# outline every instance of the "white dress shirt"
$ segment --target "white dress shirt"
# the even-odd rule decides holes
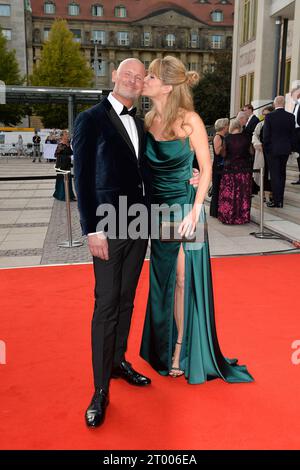
[[[134,148],[137,159],[139,154],[139,141],[138,134],[135,122],[133,117],[128,114],[120,115],[123,109],[124,105],[119,101],[110,93],[107,98],[111,103],[114,110],[117,114],[122,122],[129,136]],[[89,235],[101,234],[104,232],[100,231],[101,232],[95,232],[87,234]],[[129,110],[133,108],[131,107]]]
[[[300,106],[300,103],[297,103],[295,106],[294,112],[293,114],[295,115],[296,127],[297,128],[299,128],[300,127],[297,121],[297,118]]]
[[[123,104],[114,97],[112,93],[110,93],[108,97],[108,99],[112,105],[114,110],[118,115],[128,134],[135,150],[136,156],[138,158],[139,147],[139,143],[138,134],[135,122],[133,117],[128,114],[120,115],[123,109]],[[132,107],[128,109],[132,109]]]

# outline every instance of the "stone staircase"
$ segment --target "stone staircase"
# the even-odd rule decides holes
[[[298,166],[295,159],[290,158],[287,167],[287,175],[285,193],[285,200],[283,208],[268,208],[264,203],[264,230],[268,231],[269,230],[277,232],[289,240],[294,241],[300,241],[300,185],[292,185],[291,182],[298,180],[299,176]],[[260,225],[260,196],[257,195],[252,198],[251,213],[251,220]],[[206,202],[208,206],[210,202],[210,198],[206,197]]]
[[[296,161],[290,161],[289,159],[287,167],[287,175],[285,191],[285,200],[284,207],[280,209],[272,208],[268,208],[265,204],[265,214],[275,214],[292,222],[296,223],[300,225],[300,185],[292,185],[291,182],[298,180],[299,176],[298,166]],[[260,199],[259,194],[252,199],[252,206],[259,209]]]
[[[275,230],[293,240],[300,240],[300,185],[292,185],[291,182],[298,180],[299,176],[298,166],[296,160],[290,158],[287,167],[287,175],[285,193],[284,208],[268,208],[265,203],[264,208],[265,227],[270,229]],[[252,198],[252,205],[251,216],[252,220],[259,223],[260,205],[260,198],[258,194]]]

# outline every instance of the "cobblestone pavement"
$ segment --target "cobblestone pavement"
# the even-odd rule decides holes
[[[71,214],[72,236],[73,240],[81,241],[83,245],[79,247],[69,248],[63,248],[58,246],[59,243],[68,240],[66,217],[66,203],[64,202],[55,200],[53,206],[52,212],[48,228],[47,234],[45,239],[41,264],[77,263],[82,262],[88,262],[92,261],[86,242],[86,237],[81,237],[81,229],[79,219],[79,214],[77,208],[77,203],[73,201],[71,203]]]
[[[86,237],[82,237],[77,206],[77,202],[71,202],[72,226],[72,239],[83,242],[82,246],[74,248],[62,248],[57,245],[68,239],[67,229],[66,206],[65,202],[55,200],[52,195],[54,190],[55,180],[41,180],[31,181],[0,181],[0,267],[8,267],[89,262],[93,261],[86,243]],[[282,240],[261,240],[249,235],[250,232],[259,232],[258,226],[252,223],[242,226],[224,226],[218,220],[208,217],[210,248],[212,256],[237,255],[282,251],[291,250],[292,246],[289,242]],[[21,159],[0,161],[0,176],[36,176],[51,175],[55,177],[53,163],[32,164],[31,160]]]

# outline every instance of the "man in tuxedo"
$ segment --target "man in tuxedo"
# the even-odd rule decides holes
[[[75,187],[76,187],[82,233],[88,237],[88,245],[93,258],[95,281],[95,302],[92,323],[92,357],[95,391],[85,416],[87,426],[96,427],[104,421],[108,398],[109,384],[111,377],[121,377],[132,385],[145,386],[150,384],[151,380],[133,369],[130,363],[125,360],[125,354],[136,287],[143,263],[147,246],[147,240],[141,238],[136,240],[115,238],[107,238],[104,232],[98,232],[97,225],[102,219],[95,213],[101,204],[110,204],[118,211],[119,196],[127,196],[128,206],[137,203],[145,203],[142,164],[144,144],[143,122],[135,116],[134,101],[140,96],[143,86],[145,74],[144,66],[138,59],[127,59],[120,64],[118,70],[113,71],[114,91],[95,106],[79,114],[75,121],[73,139]]]
[[[296,185],[300,185],[300,87],[297,88],[293,90],[292,89],[291,95],[293,100],[295,104],[294,108],[293,113],[295,117],[296,128],[295,131],[295,144],[294,149],[299,155],[297,159],[297,161],[299,172],[299,177],[297,181],[291,183],[291,184]]]
[[[250,104],[248,104],[244,106],[243,111],[246,113],[247,117],[247,121],[245,127],[245,132],[250,135],[251,141],[255,129],[258,123],[260,122],[257,116],[253,114],[254,109],[252,105]]]
[[[268,207],[283,207],[285,182],[286,180],[286,167],[289,156],[293,149],[295,126],[295,118],[293,114],[285,111],[285,98],[282,96],[277,96],[274,101],[275,111],[269,114],[265,117],[265,122],[263,130],[263,138],[265,151],[270,171],[273,200],[272,202],[267,203]]]
[[[112,75],[114,90],[97,105],[79,114],[75,121],[72,144],[74,155],[74,173],[82,233],[88,237],[88,245],[93,258],[95,282],[95,302],[92,323],[92,359],[95,391],[85,415],[87,427],[97,427],[103,423],[108,403],[108,396],[110,379],[120,377],[132,385],[143,387],[150,384],[151,380],[133,369],[125,357],[136,288],[146,252],[148,240],[143,238],[133,239],[127,234],[122,238],[118,231],[116,237],[106,236],[105,231],[99,231],[99,224],[103,219],[97,210],[105,204],[109,204],[115,209],[117,217],[123,212],[119,202],[119,196],[126,196],[128,207],[138,203],[149,206],[150,180],[144,155],[145,137],[143,122],[135,116],[134,102],[142,92],[145,74],[144,66],[139,60],[130,58],[123,61]],[[199,176],[191,179],[189,183],[197,185]]]

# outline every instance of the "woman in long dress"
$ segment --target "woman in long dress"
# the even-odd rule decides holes
[[[251,199],[252,189],[252,157],[250,151],[249,139],[246,133],[242,131],[241,123],[237,120],[235,120],[230,123],[229,134],[225,139],[224,162],[223,173],[220,184],[219,197],[218,218],[222,223],[236,225],[244,224],[250,222]]]
[[[152,238],[151,245],[150,288],[141,348],[141,356],[146,360],[161,374],[176,377],[184,374],[189,383],[198,384],[214,378],[221,378],[228,382],[251,382],[253,379],[244,366],[239,366],[236,359],[229,360],[222,355],[218,342],[215,326],[213,292],[207,231],[203,240],[194,242],[166,241]],[[146,156],[152,178],[151,204],[164,204],[168,207],[174,204],[182,208],[186,205],[190,205],[191,209],[179,225],[179,234],[189,236],[200,222],[205,228],[205,213],[203,203],[211,178],[211,160],[206,129],[198,114],[194,112],[190,88],[198,81],[198,74],[194,72],[187,72],[183,63],[174,57],[168,56],[162,59],[156,59],[150,64],[149,73],[145,79],[144,94],[152,99],[153,105],[145,120],[147,131]],[[197,191],[189,183],[195,153],[200,171],[200,179]]]
[[[215,122],[215,129],[216,133],[213,140],[213,152],[214,156],[212,170],[212,194],[210,206],[210,216],[217,218],[218,214],[218,210],[219,192],[224,163],[224,159],[222,155],[223,146],[225,137],[228,132],[229,126],[229,118],[223,118],[219,119]]]

